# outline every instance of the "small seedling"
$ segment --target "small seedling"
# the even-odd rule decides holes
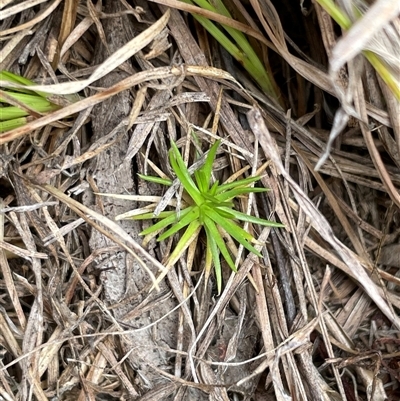
[[[192,177],[175,143],[171,143],[171,148],[169,152],[169,160],[173,170],[183,187],[182,206],[181,210],[163,211],[156,217],[152,211],[143,213],[137,211],[128,217],[129,212],[122,216],[117,216],[117,219],[128,218],[137,220],[158,219],[158,222],[140,233],[145,236],[153,236],[165,230],[158,238],[158,242],[164,240],[184,229],[183,233],[168,259],[165,270],[157,280],[157,284],[166,275],[169,270],[178,260],[189,246],[198,236],[202,228],[206,235],[206,253],[205,264],[206,278],[209,274],[213,264],[219,294],[221,291],[222,281],[220,253],[233,271],[238,271],[226,244],[228,236],[256,255],[262,257],[252,244],[257,243],[254,237],[239,225],[240,221],[274,227],[283,227],[282,224],[245,214],[235,209],[234,199],[247,194],[269,191],[265,188],[257,188],[250,186],[261,178],[256,176],[222,184],[217,181],[213,182],[212,173],[213,165],[220,142],[216,141],[209,151],[202,166],[194,172],[194,177]],[[148,181],[172,186],[173,181],[164,178],[140,175],[140,177]],[[137,196],[136,200],[154,201],[153,198]]]

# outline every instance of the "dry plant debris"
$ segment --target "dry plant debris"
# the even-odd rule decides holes
[[[221,14],[176,0],[31,1],[0,0],[0,69],[36,82],[31,89],[60,97],[79,94],[75,102],[59,104],[56,111],[32,113],[25,125],[0,133],[0,400],[325,400],[399,400],[400,394],[400,104],[395,94],[400,75],[400,26],[398,1],[382,0],[371,2],[345,0],[335,3],[350,22],[345,34],[319,3],[258,0],[223,2],[230,13]],[[241,212],[282,222],[286,229],[248,225],[248,231],[257,241],[258,255],[238,249],[238,271],[235,275],[222,260],[222,293],[218,294],[214,276],[204,285],[206,241],[201,235],[168,272],[164,263],[181,237],[179,232],[164,241],[143,243],[139,233],[149,227],[146,222],[114,219],[130,210],[146,206],[136,200],[125,200],[124,195],[161,199],[160,210],[168,204],[179,204],[180,195],[164,191],[158,183],[139,180],[137,174],[148,174],[149,170],[172,172],[167,156],[173,140],[179,144],[186,163],[194,158],[193,148],[219,139],[226,150],[217,157],[213,173],[222,182],[232,174],[237,179],[253,176],[260,166],[267,165],[259,184],[271,191],[239,198],[236,206]],[[278,103],[261,90],[246,72],[192,17],[193,13],[242,32],[280,89]],[[394,76],[389,86],[363,56],[364,51],[375,53]],[[1,80],[1,93],[18,90],[17,85]],[[156,291],[150,291],[156,277],[166,272]],[[98,193],[120,194],[118,198],[103,198]]]

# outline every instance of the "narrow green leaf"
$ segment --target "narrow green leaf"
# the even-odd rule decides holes
[[[215,211],[221,216],[224,218],[229,219],[235,219],[235,215],[232,213],[231,212],[232,209],[230,207],[226,207],[222,209],[220,206],[219,206],[214,209],[214,211]]]
[[[260,218],[240,212],[236,210],[223,207],[218,207],[218,209],[220,209],[224,211],[234,215],[235,218],[242,221],[249,222],[262,225],[265,226],[275,227],[279,228],[284,227],[284,225],[280,223]]]
[[[25,125],[27,122],[28,121],[26,117],[20,117],[22,118],[18,118],[10,120],[4,121],[0,121],[0,133],[8,131]]]
[[[159,214],[160,215],[154,216],[154,212],[150,212],[132,216],[129,217],[129,219],[134,220],[139,220],[158,219],[162,219],[171,215],[175,215],[177,213],[174,211],[164,211]]]
[[[205,226],[208,230],[211,237],[215,242],[219,249],[222,255],[228,264],[231,269],[236,272],[237,270],[233,261],[231,257],[224,241],[215,224],[213,220],[207,216],[205,216],[204,221]]]
[[[234,40],[234,42],[211,21],[204,17],[193,13],[194,17],[234,58],[240,62],[243,66],[257,82],[264,91],[276,99],[279,97],[275,90],[270,78],[262,63],[243,34],[239,31],[226,25],[222,25],[222,26]],[[218,13],[218,10],[208,2],[204,0],[194,0],[196,4],[205,9]],[[190,0],[181,0],[192,5],[194,3]]]
[[[252,70],[248,72],[251,73],[253,77],[266,92],[275,98],[279,98],[279,95],[274,88],[273,82],[274,82],[273,78],[269,75],[265,69],[264,65],[258,57],[256,53],[244,34],[244,33],[231,27],[226,25],[222,25],[227,32],[231,35],[235,42],[249,60]],[[233,18],[221,0],[211,1],[212,6],[214,6],[216,12],[229,18]],[[202,1],[202,7],[205,8]],[[199,5],[199,1],[195,0]]]
[[[146,229],[139,234],[142,235],[146,235],[153,232],[164,228],[168,226],[169,225],[173,224],[179,220],[176,212],[173,212],[171,215],[163,219],[152,226]],[[185,209],[180,212],[180,218],[183,218],[186,214],[190,212],[191,208],[190,207],[186,209]]]
[[[14,99],[23,105],[28,109],[38,113],[46,113],[60,108],[56,105],[37,95],[30,95],[22,93],[11,92],[7,91],[6,94],[13,99]],[[13,106],[9,106],[1,107],[0,120],[10,120],[16,118],[27,116],[30,114],[29,112],[17,106],[19,105]],[[9,103],[7,99],[0,96],[0,103],[4,103],[8,105]]]
[[[172,266],[176,263],[183,253],[187,248],[194,240],[198,234],[200,230],[201,226],[198,220],[195,220],[189,225],[185,232],[182,236],[175,248],[171,254],[168,260],[168,265]]]
[[[199,189],[201,193],[206,193],[204,192],[208,191],[208,184],[205,178],[204,173],[204,172],[199,169],[194,172],[195,179],[197,186]]]
[[[339,24],[342,29],[349,30],[351,27],[352,23],[350,19],[340,8],[333,0],[316,0],[332,18]]]
[[[8,106],[6,107],[1,107],[0,121],[13,120],[22,117],[28,116],[32,114],[18,107],[14,106]],[[34,107],[27,106],[33,111],[41,114],[50,112],[55,110],[59,107],[47,102],[43,104],[39,104]]]
[[[166,239],[177,232],[191,223],[199,217],[199,208],[197,207],[191,206],[184,210],[190,209],[190,211],[186,213],[183,217],[181,216],[178,222],[175,224],[169,229],[161,235],[159,236],[158,241],[161,241]]]
[[[175,143],[171,140],[171,149],[169,153],[171,166],[178,178],[181,182],[186,191],[196,204],[200,206],[204,201],[204,199],[201,195],[199,191],[191,177],[189,172]]]
[[[206,264],[206,268],[209,269],[208,265],[210,256],[211,256],[214,266],[215,276],[217,285],[218,295],[221,293],[222,283],[222,272],[219,252],[216,241],[214,239],[212,234],[207,226],[205,226],[206,233],[207,239],[207,245]],[[208,278],[208,274],[207,270],[206,271],[206,278]]]
[[[28,85],[32,85],[36,84],[32,81],[19,75],[14,74],[8,71],[3,71],[0,71],[0,79],[3,80],[10,82],[28,86]]]
[[[34,94],[28,94],[9,91],[4,91],[5,95],[9,96],[22,103],[23,103],[32,108],[36,105],[41,103],[45,103],[49,104],[51,102],[49,102],[44,98]],[[0,102],[4,103],[8,103],[7,99],[0,96]]]
[[[206,160],[204,164],[201,168],[201,170],[204,174],[205,179],[207,183],[207,187],[206,190],[207,192],[210,187],[210,185],[212,173],[212,169],[214,161],[216,156],[217,150],[220,144],[220,141],[216,141],[212,146],[207,155]]]
[[[168,186],[171,186],[173,181],[169,179],[165,179],[160,177],[155,176],[151,176],[140,174],[138,174],[139,177],[144,180],[150,182]]]
[[[209,195],[214,196],[216,195],[218,187],[219,187],[219,184],[218,179],[217,182],[216,180],[212,186],[209,191]]]
[[[251,235],[242,228],[234,223],[230,220],[226,219],[221,216],[215,211],[212,213],[207,214],[212,220],[220,226],[230,235],[246,248],[248,250],[261,258],[260,252],[255,249],[249,242],[254,239]]]
[[[210,218],[217,224],[224,228],[229,234],[234,233],[233,237],[250,241],[253,239],[253,236],[231,220],[232,219],[227,219],[223,217],[219,214],[219,208],[212,209],[206,206],[205,214]],[[233,211],[233,209],[229,209],[228,213]]]
[[[19,75],[14,74],[8,71],[0,71],[0,80],[8,81],[9,82],[27,86],[36,85],[36,83],[26,78]],[[45,98],[49,95],[47,93],[38,91],[31,91],[27,89],[26,90],[22,88],[13,88],[12,90],[16,92],[31,93],[29,94],[35,93],[44,98]]]
[[[250,177],[240,180],[227,183],[225,183],[219,186],[217,190],[217,194],[237,187],[242,187],[240,186],[246,187],[251,184],[260,180],[261,176],[253,176],[255,177]]]
[[[251,187],[242,187],[234,189],[215,195],[215,199],[221,202],[233,199],[234,198],[245,194],[252,193],[263,193],[269,191],[269,189],[255,187],[257,188]]]
[[[218,196],[213,196],[207,193],[203,193],[202,195],[207,203],[211,204],[212,205],[219,205],[229,207],[233,207],[233,202],[225,202],[221,201],[216,197]]]

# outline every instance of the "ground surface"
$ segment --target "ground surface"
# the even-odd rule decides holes
[[[301,12],[300,5],[265,1],[229,2],[234,17],[250,28],[250,42],[275,78],[278,100],[269,98],[230,55],[187,13],[146,1],[56,1],[30,6],[24,1],[1,1],[5,15],[1,21],[0,70],[7,70],[46,85],[70,81],[81,99],[45,116],[35,115],[24,127],[0,134],[0,343],[1,347],[0,400],[357,400],[396,400],[400,398],[399,316],[400,146],[399,101],[361,56],[343,66],[336,75],[328,73],[342,34],[318,4]],[[218,295],[214,275],[204,281],[205,237],[200,235],[193,252],[183,255],[156,290],[150,290],[178,240],[179,232],[171,241],[151,241],[143,247],[140,233],[152,221],[114,220],[118,215],[148,204],[99,194],[164,196],[165,187],[139,179],[137,173],[155,174],[153,165],[171,178],[167,152],[173,139],[191,165],[196,150],[205,153],[215,138],[223,139],[213,172],[221,182],[246,166],[238,178],[246,177],[266,162],[259,185],[271,191],[237,200],[236,209],[283,223],[286,228],[246,227],[257,239],[262,258],[231,248],[240,268],[236,275],[223,263],[223,292]],[[399,62],[398,48],[387,45],[384,57],[390,67]],[[386,19],[384,34],[398,35],[398,20]],[[327,149],[330,142],[329,156],[316,172],[315,166]],[[54,89],[55,95],[68,93],[64,86]],[[186,7],[182,2],[166,2],[172,6]],[[97,73],[108,65],[113,62],[105,75]],[[340,89],[349,88],[347,101]],[[330,140],[339,124],[340,135]]]

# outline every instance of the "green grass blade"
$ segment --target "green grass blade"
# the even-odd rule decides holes
[[[218,194],[225,191],[235,188],[240,187],[244,187],[248,186],[253,183],[259,181],[261,177],[259,176],[253,176],[247,178],[236,181],[225,183],[219,186],[216,193]]]
[[[11,120],[22,117],[30,116],[30,113],[18,107],[12,106],[8,106],[6,107],[0,107],[0,121],[4,121]],[[27,106],[34,111],[41,114],[53,111],[59,107],[47,102],[42,102],[44,103],[39,103],[33,107]]]
[[[378,55],[373,52],[365,49],[362,53],[366,58],[381,77],[382,79],[394,94],[399,102],[400,100],[400,84],[399,80],[391,73],[389,68],[386,66],[385,61],[381,59]],[[397,78],[399,78],[398,74]]]
[[[217,211],[218,214],[224,218],[232,220],[233,219],[235,219],[235,217],[233,213],[231,213],[231,210],[233,210],[229,207],[224,207],[223,209],[219,206],[215,208],[212,209],[216,211]]]
[[[233,236],[236,240],[236,237],[250,242],[253,238],[253,236],[231,220],[232,219],[227,219],[223,217],[218,213],[220,209],[216,208],[214,209],[212,208],[207,208],[205,214],[217,224],[221,226],[226,231],[230,234],[233,232]],[[231,208],[229,212],[234,211]]]
[[[218,179],[217,182],[216,180],[212,186],[209,191],[209,195],[214,196],[216,195],[218,187],[219,187],[219,184]]]
[[[280,223],[260,218],[237,211],[238,210],[231,209],[224,207],[218,207],[218,209],[220,209],[231,214],[237,219],[243,221],[261,225],[266,226],[281,228],[285,226],[284,225]]]
[[[208,265],[212,263],[209,262],[210,257],[212,259],[214,266],[215,276],[217,285],[218,295],[221,293],[222,283],[222,274],[220,258],[218,247],[216,242],[214,239],[212,234],[207,226],[205,228],[207,239],[206,269],[208,270]],[[210,273],[206,270],[206,277],[207,279]],[[233,260],[232,263],[233,265]]]
[[[8,71],[0,71],[0,80],[8,81],[9,82],[27,86],[31,85],[35,85],[36,84],[32,81],[19,75],[14,74]]]
[[[250,193],[264,193],[269,191],[270,190],[266,188],[243,187],[239,188],[233,189],[220,194],[219,194],[215,196],[215,199],[221,202],[228,201],[238,196]]]
[[[195,181],[201,193],[205,193],[208,189],[208,183],[204,175],[204,172],[200,170],[196,170],[194,173]]]
[[[247,232],[242,228],[231,221],[222,217],[215,211],[214,211],[208,215],[212,220],[220,226],[230,235],[238,242],[244,246],[247,250],[255,254],[261,258],[261,254],[248,242],[254,239],[252,235]]]
[[[188,227],[171,254],[168,260],[168,265],[170,266],[174,265],[177,261],[182,255],[187,248],[195,239],[200,231],[201,226],[198,220],[194,220]]]
[[[237,270],[235,265],[230,255],[225,243],[214,222],[211,218],[205,216],[204,220],[204,224],[207,229],[209,232],[210,237],[214,240],[220,251],[222,255],[228,264],[231,269],[236,272]]]
[[[207,154],[204,164],[197,170],[195,172],[196,181],[201,192],[208,192],[210,187],[211,180],[212,168],[220,141],[216,141]]]
[[[176,215],[176,212],[174,211],[164,211],[155,217],[153,212],[144,213],[142,214],[136,215],[129,217],[129,219],[134,220],[139,220],[158,219],[162,219],[171,215]]]
[[[200,170],[204,173],[204,176],[207,182],[207,191],[210,187],[209,184],[211,180],[213,164],[215,159],[218,148],[220,144],[220,141],[216,141],[212,146],[208,153],[204,164],[201,168]]]
[[[44,98],[41,97],[35,94],[30,94],[20,93],[8,91],[4,91],[5,94],[15,99],[20,102],[25,104],[31,108],[35,108],[33,107],[38,104],[43,103],[52,104]],[[0,102],[4,103],[8,103],[6,99],[2,98],[0,94]]]
[[[146,181],[163,185],[167,186],[171,186],[173,181],[168,179],[160,178],[162,177],[144,175],[142,174],[137,174],[140,178]]]
[[[208,192],[210,188],[211,179],[212,173],[212,169],[218,147],[219,147],[220,141],[216,141],[213,145],[208,152],[206,159],[203,165],[195,173],[196,182],[201,192],[204,193]]]
[[[206,202],[207,201],[211,204],[217,204],[223,206],[229,207],[233,207],[233,202],[224,202],[220,201],[217,197],[210,195],[208,193],[204,193],[202,194]]]
[[[36,85],[36,83],[28,79],[18,75],[12,73],[8,71],[0,71],[0,80],[8,81],[8,82],[26,86],[28,87],[32,85]],[[15,92],[31,93],[29,94],[35,93],[41,97],[45,99],[48,95],[47,93],[38,91],[31,91],[27,89],[26,90],[22,88],[13,88],[12,90]]]
[[[317,1],[333,19],[337,22],[340,27],[346,30],[350,29],[352,24],[351,20],[350,19],[340,8],[333,0],[317,0]]]
[[[4,121],[0,121],[0,133],[8,131],[25,125],[27,122],[28,121],[26,117],[20,117],[22,118],[18,118],[10,120]]]
[[[272,80],[269,76],[262,63],[248,41],[243,33],[229,26],[222,24],[220,25],[226,30],[236,43],[234,44],[213,22],[201,16],[195,14],[193,15],[218,42],[237,60],[241,63],[244,67],[260,86],[264,91],[275,99],[280,98],[274,87]],[[219,10],[205,0],[193,0],[196,4],[203,8],[216,13],[224,15],[231,18],[230,14],[225,7],[220,7]],[[192,4],[194,3],[190,0],[182,0],[187,3]]]
[[[197,207],[192,206],[185,209],[185,211],[189,209],[191,210],[188,212],[182,217],[182,213],[178,222],[160,236],[159,235],[158,241],[161,241],[166,239],[177,232],[191,223],[199,217],[199,208]]]
[[[171,149],[169,153],[171,166],[186,191],[193,200],[197,205],[201,205],[204,201],[204,200],[194,182],[191,177],[189,172],[177,147],[175,143],[171,140]]]
[[[142,235],[146,235],[158,230],[162,229],[168,226],[169,225],[173,224],[178,221],[179,221],[179,219],[176,212],[173,212],[171,215],[165,218],[148,228],[144,230],[139,234]],[[180,213],[180,218],[182,218],[192,210],[189,208],[182,210]]]

